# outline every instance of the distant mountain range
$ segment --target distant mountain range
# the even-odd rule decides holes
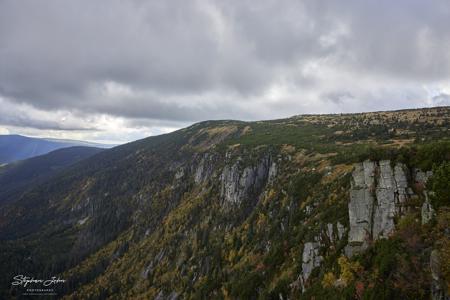
[[[75,163],[87,158],[104,150],[100,148],[80,146],[75,146],[56,150],[46,154],[15,162],[0,167],[0,204],[13,201],[24,192],[27,191],[55,175]]]
[[[11,162],[45,154],[58,149],[76,146],[84,146],[102,148],[110,148],[116,145],[103,144],[72,140],[47,139],[41,138],[35,138],[18,135],[0,135],[0,164],[10,163]]]

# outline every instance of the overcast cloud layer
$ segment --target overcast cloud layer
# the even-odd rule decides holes
[[[38,1],[0,0],[0,133],[11,133],[117,142],[131,140],[176,129],[198,121],[212,119],[236,119],[251,120],[287,117],[295,114],[352,112],[409,108],[450,104],[450,5],[447,0],[347,1],[322,0],[290,1],[212,1],[161,1],[79,0],[75,1],[47,0]]]

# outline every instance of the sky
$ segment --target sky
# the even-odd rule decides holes
[[[175,130],[203,120],[218,119],[260,120],[288,117],[299,114],[373,111],[450,105],[450,5],[447,0],[346,0],[297,0],[293,1],[247,0],[167,0],[163,1],[115,0],[0,0],[0,133],[120,143]]]

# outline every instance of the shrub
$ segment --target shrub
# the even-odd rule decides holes
[[[335,276],[332,272],[329,272],[325,274],[322,281],[322,286],[325,288],[329,288],[333,287],[336,281],[336,277]]]
[[[436,208],[443,206],[450,206],[450,162],[445,162],[433,169],[433,175],[429,183],[430,189],[434,192],[431,197],[432,204]]]

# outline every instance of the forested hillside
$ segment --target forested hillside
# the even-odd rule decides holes
[[[89,157],[102,151],[103,149],[91,147],[74,146],[53,151],[44,155],[38,156],[24,160],[11,163],[0,167],[0,205],[10,201],[13,201],[19,197],[19,195],[54,176],[73,164]]]
[[[259,122],[219,121],[202,122],[169,134],[152,137],[110,149],[83,160],[20,195],[16,201],[0,207],[0,298],[20,297],[24,289],[11,286],[11,278],[19,273],[46,279],[56,275],[67,281],[56,289],[57,297],[68,299],[408,299],[447,299],[450,291],[450,107],[425,109],[336,115],[303,115],[285,119]]]

